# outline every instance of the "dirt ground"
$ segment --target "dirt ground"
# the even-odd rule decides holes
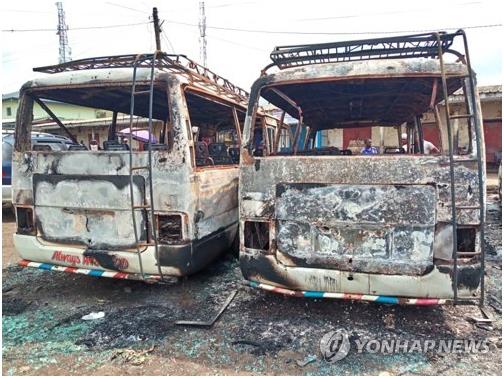
[[[501,320],[502,280],[501,209],[495,194],[489,194],[487,225],[486,307],[494,320],[490,325],[477,325],[469,320],[470,316],[482,316],[476,306],[411,307],[346,301],[292,298],[243,287],[238,263],[232,256],[225,256],[203,272],[192,277],[168,284],[149,284],[19,268],[11,237],[14,230],[14,219],[8,211],[3,213],[3,253],[2,374],[7,375],[252,375],[260,374],[283,375],[501,375]],[[345,359],[332,364],[324,361],[319,350],[320,340],[325,333],[338,329],[347,330],[352,341],[368,339],[455,339],[472,338],[488,340],[489,349],[487,353],[438,354],[434,353],[358,354],[353,348]],[[181,319],[210,319],[233,289],[239,289],[237,296],[219,320],[210,328],[194,328],[175,325],[175,321]],[[105,314],[103,319],[89,321],[81,320],[82,315],[102,310]]]

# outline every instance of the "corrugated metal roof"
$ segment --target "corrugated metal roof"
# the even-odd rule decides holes
[[[11,92],[6,94],[2,94],[2,100],[14,99],[18,99],[19,97],[19,91],[14,91],[16,92]]]
[[[489,85],[487,86],[478,86],[478,91],[480,95],[483,94],[501,94],[502,92],[502,86],[500,85]],[[460,95],[464,94],[462,88],[454,92],[454,96]]]
[[[502,94],[502,86],[500,85],[491,85],[487,86],[479,86],[478,88],[478,92],[481,94],[495,94],[499,93]]]
[[[502,85],[491,85],[489,86],[479,86],[478,89],[480,100],[481,102],[496,101],[502,101]],[[454,94],[449,97],[449,102],[457,104],[458,103],[464,102],[464,98],[462,89],[458,89]]]

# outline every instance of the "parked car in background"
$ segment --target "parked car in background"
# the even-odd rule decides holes
[[[2,136],[2,208],[7,208],[12,206],[12,189],[11,185],[12,173],[12,154],[14,142],[14,133],[3,133]],[[68,150],[69,146],[74,144],[73,141],[66,137],[47,133],[36,132],[32,132],[31,139],[35,150],[60,151]]]

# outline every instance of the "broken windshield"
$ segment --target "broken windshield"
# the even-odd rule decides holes
[[[104,86],[96,85],[76,85],[39,87],[30,89],[28,96],[23,96],[22,100],[26,105],[23,110],[18,126],[20,135],[27,133],[32,129],[45,131],[70,137],[75,144],[79,144],[82,148],[72,147],[72,150],[88,149],[93,150],[126,150],[130,148],[139,151],[145,150],[145,145],[148,141],[149,89],[148,84],[137,85],[133,121],[130,129],[131,84],[117,84]],[[166,149],[171,146],[173,139],[173,128],[169,120],[169,111],[167,93],[165,86],[161,84],[154,86],[153,105],[153,134],[150,138],[153,143],[165,145]],[[38,115],[35,122],[27,115],[33,112]],[[131,147],[127,143],[130,132],[132,136]]]
[[[442,153],[447,149],[446,132],[439,110],[442,94],[438,75],[416,77],[412,76],[349,78],[316,79],[297,81],[287,81],[263,86],[260,91],[261,98],[280,110],[276,111],[285,117],[288,126],[274,131],[275,136],[271,138],[262,138],[265,134],[264,127],[256,126],[253,130],[249,145],[255,156],[288,155],[356,155],[401,154],[405,155],[432,154]],[[454,136],[455,154],[468,154],[471,150],[471,134],[468,123],[459,119]],[[463,86],[463,79],[458,76],[448,79],[448,93],[452,94]]]

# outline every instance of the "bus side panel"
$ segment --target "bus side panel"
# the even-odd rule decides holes
[[[238,167],[226,167],[205,169],[201,169],[195,172],[197,196],[198,200],[195,212],[195,235],[197,239],[201,239],[237,224],[238,220]]]

